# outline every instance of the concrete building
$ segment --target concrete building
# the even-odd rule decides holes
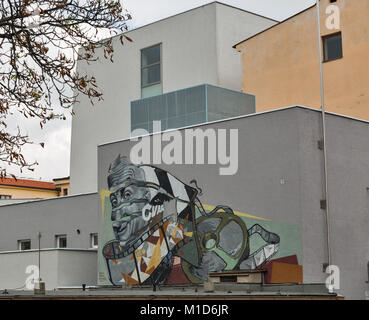
[[[86,97],[80,97],[80,102],[73,108],[76,114],[73,118],[70,171],[71,179],[71,195],[97,191],[97,145],[110,141],[120,140],[129,137],[131,132],[131,102],[142,98],[205,84],[241,91],[241,62],[237,53],[232,48],[233,44],[275,25],[277,21],[217,2],[214,2],[200,7],[130,31],[126,34],[134,41],[120,45],[119,37],[115,38],[114,63],[110,63],[101,56],[99,61],[89,66],[80,62],[77,71],[95,75],[104,95],[104,101],[92,106]]]
[[[234,46],[241,55],[243,72],[242,81],[242,87],[244,92],[256,95],[257,111],[259,112],[289,105],[299,104],[317,108],[321,108],[318,44],[317,17],[316,8],[312,6],[306,10],[256,35],[247,38]],[[323,66],[326,110],[333,112],[347,115],[358,118],[369,120],[369,61],[367,57],[369,49],[369,32],[367,20],[369,13],[369,3],[365,0],[352,1],[348,0],[320,0],[321,6],[321,40],[324,51],[323,58]]]
[[[54,248],[87,249],[94,248],[91,241],[92,236],[98,232],[99,219],[98,218],[98,200],[95,194],[88,194],[81,196],[71,196],[48,199],[44,199],[20,204],[5,205],[1,207],[2,218],[1,231],[0,251],[14,251],[19,250],[19,241],[26,239],[30,242],[29,250],[38,249],[38,233],[41,232],[41,248],[46,249]],[[57,241],[62,236],[67,239],[61,243]]]
[[[0,289],[24,288],[31,275],[30,267],[41,267],[40,275],[48,289],[86,285],[103,285],[200,284],[209,272],[265,269],[267,279],[273,283],[294,277],[293,282],[322,287],[328,276],[325,272],[330,249],[332,264],[339,267],[340,288],[337,292],[349,299],[364,299],[368,291],[369,229],[368,207],[369,199],[369,126],[367,121],[327,112],[328,176],[330,217],[326,223],[323,149],[321,145],[322,133],[321,113],[314,108],[295,106],[255,113],[255,93],[257,102],[264,97],[259,92],[240,94],[241,62],[233,44],[267,29],[272,30],[276,21],[216,2],[129,32],[134,42],[115,49],[115,64],[98,61],[92,68],[82,64],[78,67],[80,72],[92,72],[100,82],[106,100],[93,107],[82,97],[73,120],[71,166],[71,196],[0,206]],[[140,166],[131,165],[124,156],[129,157],[133,147],[140,143],[162,137],[162,133],[146,136],[135,142],[129,139],[133,129],[146,127],[151,132],[150,122],[157,119],[164,120],[164,130],[179,127],[183,138],[185,130],[196,129],[204,134],[205,164],[191,163],[186,156],[188,151],[194,151],[192,159],[201,159],[201,141],[196,141],[196,147],[178,139],[178,132],[167,130],[161,144],[163,152],[180,150],[183,159],[182,164],[164,164],[153,160],[154,152],[149,151],[149,160]],[[146,121],[142,121],[136,108],[152,105],[164,106],[174,97],[176,110],[196,106],[194,123],[181,113],[172,123],[174,116],[164,112],[154,116],[148,112]],[[222,150],[222,141],[228,142],[228,147]],[[65,179],[56,179],[56,183],[64,184]],[[181,96],[190,96],[183,104]],[[205,113],[205,118],[198,117],[198,113]]]
[[[193,273],[198,275],[203,267],[196,267],[193,254],[197,249],[204,254],[222,251],[225,270],[232,270],[232,258],[223,255],[227,248],[245,243],[235,225],[243,226],[238,218],[242,219],[248,229],[250,250],[239,267],[248,269],[251,264],[249,258],[261,253],[259,247],[267,248],[261,261],[271,256],[272,261],[294,257],[297,264],[303,267],[303,283],[325,283],[328,275],[324,272],[328,261],[328,238],[332,257],[331,264],[338,266],[340,271],[340,294],[349,299],[364,299],[368,288],[369,236],[368,202],[369,198],[369,173],[367,169],[369,158],[369,123],[332,113],[327,113],[328,176],[330,203],[330,233],[327,235],[326,212],[322,205],[325,189],[323,169],[323,152],[319,146],[322,132],[320,111],[305,107],[290,107],[197,126],[202,130],[238,130],[238,170],[236,175],[219,175],[220,164],[158,164],[153,175],[150,163],[141,167],[145,174],[133,166],[127,167],[139,181],[144,180],[147,186],[158,186],[182,201],[186,196],[181,189],[184,185],[190,198],[190,190],[197,189],[200,196],[196,197],[195,208],[201,203],[207,212],[219,205],[231,207],[234,215],[223,214],[233,221],[234,228],[222,234],[219,230],[209,233],[211,226],[207,225],[207,234],[203,234],[205,219],[226,219],[218,211],[207,217],[197,214],[194,222],[199,240],[190,250],[174,251],[179,256],[166,271],[166,283],[171,283],[173,273],[179,283],[187,278],[192,282],[197,280]],[[115,195],[120,189],[113,181],[125,181],[117,179],[115,172],[125,173],[125,165],[117,156],[130,155],[133,146],[141,142],[127,140],[100,146],[98,154],[99,172],[98,178],[100,195],[102,202],[102,225],[100,229],[99,284],[107,284],[119,280],[118,269],[124,273],[124,267],[132,272],[126,274],[121,283],[137,280],[141,283],[146,279],[163,279],[156,275],[164,270],[162,264],[153,264],[151,258],[159,259],[152,251],[150,242],[146,251],[142,248],[146,241],[137,234],[126,240],[130,222],[119,227],[118,213],[115,209]],[[126,259],[131,258],[128,250],[115,247],[115,239],[133,248],[140,244],[134,253],[139,269],[129,269]],[[270,241],[268,245],[255,239],[253,234],[259,225],[265,230],[264,238]],[[173,237],[162,231],[169,247]],[[208,261],[207,268],[212,268],[217,264],[207,256]],[[160,135],[146,136],[151,142]],[[162,139],[162,150],[169,144]],[[145,262],[152,268],[145,273]],[[185,158],[185,142],[181,152]],[[167,251],[162,248],[162,259]],[[237,237],[233,241],[227,237]],[[190,228],[184,225],[185,232]],[[184,128],[181,136],[185,137]],[[189,236],[189,244],[193,234]]]
[[[287,265],[296,263],[302,267],[304,283],[324,283],[328,275],[323,272],[327,259],[327,231],[325,211],[320,202],[324,198],[323,153],[318,144],[321,137],[321,115],[317,110],[305,107],[290,107],[202,125],[196,129],[238,129],[238,173],[232,176],[219,176],[219,164],[201,165],[155,165],[176,177],[191,188],[200,188],[202,192],[198,197],[207,212],[218,205],[229,206],[235,213],[231,220],[238,224],[241,218],[250,233],[259,225],[269,232],[277,235],[279,240],[269,244],[268,248],[274,253],[266,263],[276,262]],[[109,241],[114,239],[113,224],[109,199],[111,192],[107,185],[108,170],[119,154],[128,155],[135,141],[126,140],[99,146],[98,157],[98,168],[99,194],[95,193],[79,196],[71,196],[0,207],[0,258],[1,272],[0,284],[7,283],[8,289],[17,288],[30,275],[25,272],[26,265],[37,265],[38,232],[41,232],[41,276],[50,282],[46,287],[63,286],[109,284],[109,277],[103,255]],[[340,268],[340,289],[338,293],[349,299],[364,299],[368,286],[369,237],[368,230],[369,173],[367,169],[369,156],[369,129],[368,122],[328,113],[327,117],[328,169],[331,217],[330,222],[330,241],[333,264]],[[66,269],[48,267],[48,256],[58,256],[70,266]],[[250,256],[266,244],[254,234],[250,239]],[[79,275],[85,268],[89,278],[67,278],[71,268]],[[18,249],[20,240],[30,240],[30,253]],[[175,273],[182,264],[177,256],[175,260]],[[20,267],[13,270],[13,261],[19,261]],[[97,250],[93,238],[99,232]],[[63,281],[56,282],[55,271]],[[71,256],[74,251],[83,253]],[[98,274],[93,275],[98,264]]]
[[[96,194],[88,194],[81,196],[68,196],[9,205],[1,206],[0,247],[0,269],[4,276],[0,280],[0,289],[24,289],[29,276],[38,278],[32,266],[39,267],[38,256],[38,249],[40,244],[40,277],[46,282],[46,288],[51,290],[55,288],[68,286],[95,285],[97,270],[97,238],[99,222],[98,211],[98,198]],[[40,243],[38,237],[41,233]]]
[[[8,276],[1,278],[1,289],[14,290],[16,293],[33,291],[27,285],[32,285],[31,279],[38,279],[38,274],[46,284],[46,289],[49,290],[66,287],[70,288],[76,286],[81,287],[82,284],[89,286],[96,284],[96,249],[76,249],[54,248],[40,250],[40,273],[38,273],[39,259],[39,251],[34,249],[30,250],[18,251],[0,252],[0,271]]]

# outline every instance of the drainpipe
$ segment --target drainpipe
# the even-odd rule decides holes
[[[324,163],[325,194],[326,206],[326,216],[327,238],[328,264],[331,265],[331,260],[330,229],[330,218],[329,203],[328,182],[327,159],[327,154],[326,131],[326,116],[325,105],[324,88],[323,69],[322,60],[323,62],[322,48],[321,35],[320,12],[320,0],[317,0],[316,5],[317,12],[318,34],[319,61],[320,69],[320,77],[321,99],[321,109],[322,119],[323,141]]]
[[[38,260],[39,276],[39,282],[41,282],[41,261],[40,257],[41,251],[40,243],[41,237],[41,232],[39,232],[38,235]]]

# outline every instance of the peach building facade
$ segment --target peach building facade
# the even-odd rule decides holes
[[[66,196],[70,195],[70,177],[65,177],[63,178],[59,178],[53,179],[55,186],[59,194],[59,196]]]
[[[0,200],[26,199],[39,199],[57,197],[58,193],[54,183],[50,182],[21,179],[5,178],[0,180]]]
[[[244,92],[256,95],[256,108],[258,112],[296,104],[317,108],[321,108],[318,40],[317,14],[315,5],[302,12],[260,33],[235,45],[234,48],[241,53],[243,72],[242,87]],[[323,66],[325,97],[325,106],[327,111],[342,114],[361,119],[369,120],[369,25],[368,21],[369,11],[369,1],[365,0],[320,0],[321,38],[323,50]],[[334,45],[340,45],[341,55],[332,58],[327,57],[328,41],[335,38],[342,42]]]

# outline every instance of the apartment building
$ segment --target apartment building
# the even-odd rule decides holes
[[[320,15],[321,33],[318,39],[317,18],[317,13],[315,5],[280,23],[256,35],[247,37],[233,47],[241,54],[242,64],[242,85],[243,91],[256,96],[256,108],[258,112],[280,107],[297,104],[304,105],[315,108],[321,108],[319,54],[318,45],[320,40],[323,50],[323,69],[325,105],[327,111],[338,113],[361,119],[369,120],[369,62],[368,58],[369,44],[369,30],[367,19],[369,12],[369,2],[365,0],[320,0]]]

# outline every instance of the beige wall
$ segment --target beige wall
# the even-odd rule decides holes
[[[242,84],[244,92],[256,95],[257,112],[284,106],[299,104],[316,108],[320,108],[320,86],[316,15],[316,8],[313,7],[296,16],[240,44],[236,47],[241,53],[243,68],[243,77]],[[369,120],[369,25],[368,21],[369,11],[369,0],[339,0],[333,4],[340,8],[340,30],[327,30],[326,25],[326,20],[328,16],[325,12],[328,5],[332,5],[328,0],[321,0],[321,17],[322,35],[334,33],[342,31],[343,58],[323,63],[326,106],[327,111],[329,111]]]
[[[22,199],[43,198],[48,198],[57,197],[59,193],[55,190],[46,190],[30,188],[26,188],[17,186],[17,187],[6,186],[0,185],[0,194],[3,195],[10,195],[12,200],[13,199]]]
[[[67,195],[70,195],[70,180],[68,179],[65,179],[61,180],[54,180],[54,183],[56,188],[60,188],[60,192],[59,196],[64,196],[64,189],[67,189]]]

